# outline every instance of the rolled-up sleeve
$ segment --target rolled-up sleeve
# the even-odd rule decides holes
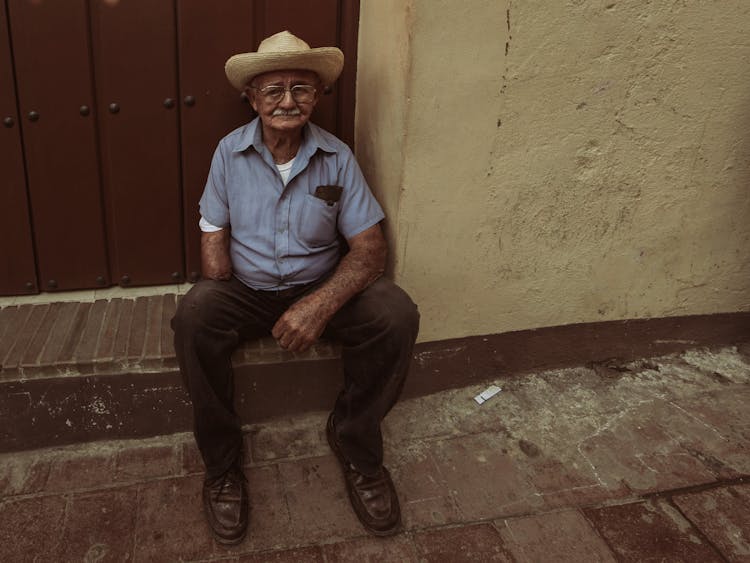
[[[208,177],[204,191],[199,203],[200,211],[201,216],[212,225],[221,228],[229,227],[230,219],[225,172],[226,166],[224,151],[225,149],[221,142],[214,153],[212,160]]]

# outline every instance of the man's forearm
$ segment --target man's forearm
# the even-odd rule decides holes
[[[387,251],[385,243],[369,246],[369,245],[350,250],[341,260],[334,272],[310,297],[319,300],[321,310],[328,320],[347,302],[354,296],[365,289],[380,277],[385,269]]]
[[[201,235],[201,251],[202,273],[205,278],[217,280],[227,280],[231,278],[232,272],[232,266],[229,252],[230,232],[228,228],[213,232],[203,232]]]
[[[350,239],[350,250],[342,259],[332,275],[318,288],[290,306],[273,327],[272,334],[283,348],[293,351],[304,351],[318,339],[333,316],[353,297],[366,288],[381,276],[385,268],[387,249],[379,224]]]

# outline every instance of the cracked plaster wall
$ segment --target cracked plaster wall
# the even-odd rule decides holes
[[[688,1],[539,0],[533,1],[361,0],[356,137],[359,162],[387,212],[393,276],[415,299],[422,313],[421,341],[584,322],[750,310],[750,5],[746,0]]]

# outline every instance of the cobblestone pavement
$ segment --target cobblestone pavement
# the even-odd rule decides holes
[[[201,465],[189,434],[177,434],[154,439],[96,443],[0,455],[0,561],[359,561],[572,561],[750,561],[750,355],[747,348],[702,349],[624,364],[615,362],[490,379],[484,384],[400,402],[385,421],[386,459],[401,497],[404,529],[398,536],[382,540],[365,534],[350,509],[338,468],[324,438],[325,413],[319,412],[247,427],[247,472],[252,503],[250,531],[245,542],[229,550],[213,542],[200,510]],[[493,383],[503,390],[480,406],[472,398]]]

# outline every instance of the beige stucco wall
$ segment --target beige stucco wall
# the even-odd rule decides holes
[[[387,213],[393,275],[421,306],[423,341],[581,322],[750,310],[750,3],[746,0],[685,1],[613,0],[471,0],[361,0],[356,131],[357,157]]]

